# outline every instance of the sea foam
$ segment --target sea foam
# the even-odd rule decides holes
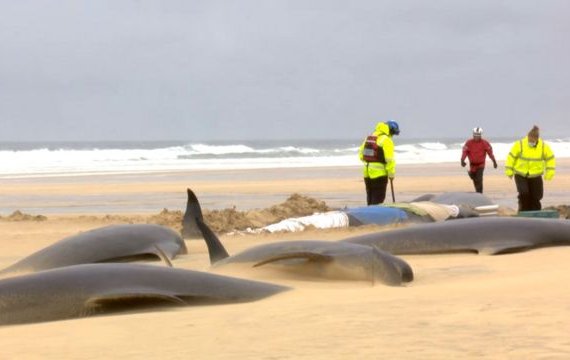
[[[274,142],[266,141],[228,142],[222,143],[210,142],[116,142],[70,143],[0,143],[0,178],[12,178],[63,175],[152,172],[171,171],[290,168],[338,166],[359,166],[358,151],[360,142],[353,140],[299,140],[291,141],[282,140]],[[416,164],[458,162],[461,155],[463,140],[452,140],[440,141],[432,139],[426,139],[415,141],[400,141],[396,138],[395,155],[398,164]],[[570,157],[570,139],[547,140],[558,159]],[[514,140],[492,142],[496,160],[505,160]]]

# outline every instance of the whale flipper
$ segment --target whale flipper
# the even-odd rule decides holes
[[[296,252],[292,253],[286,253],[265,259],[253,265],[253,267],[258,267],[267,264],[284,260],[297,259],[302,259],[307,260],[313,262],[330,262],[334,260],[333,256],[323,255],[318,253],[312,252]]]
[[[162,261],[164,261],[168,267],[173,267],[173,264],[165,253],[158,245],[154,245],[154,246],[157,251],[157,253]]]
[[[131,308],[137,305],[144,306],[148,306],[154,304],[171,304],[183,306],[187,304],[183,300],[176,296],[168,294],[164,294],[156,292],[155,293],[142,290],[139,292],[121,292],[97,295],[90,298],[85,301],[84,306],[88,309],[92,309],[97,312],[97,310],[101,311],[104,309],[108,311],[110,309],[114,309],[118,310],[122,307],[127,308]]]
[[[477,250],[479,254],[494,255],[506,254],[511,253],[519,252],[528,250],[535,247],[531,242],[522,240],[508,240],[499,242],[498,243],[479,248]]]

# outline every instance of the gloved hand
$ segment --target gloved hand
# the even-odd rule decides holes
[[[390,180],[394,180],[395,176],[394,175],[390,175],[388,176]]]
[[[466,166],[466,162],[463,160],[461,160],[461,166],[464,167]]]
[[[493,165],[495,169],[498,167],[497,162],[495,161],[493,161]]]
[[[506,175],[510,178],[508,179],[512,179],[513,177],[513,175]]]

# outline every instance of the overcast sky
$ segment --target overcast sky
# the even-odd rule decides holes
[[[541,126],[544,137],[570,136],[570,0],[469,0],[407,1],[359,0],[190,0],[28,1],[0,0],[0,141],[55,140],[170,140],[337,138],[358,138],[365,136],[378,121],[394,119],[400,123],[403,138],[469,136],[473,126],[483,126],[486,137],[523,137],[533,124]]]

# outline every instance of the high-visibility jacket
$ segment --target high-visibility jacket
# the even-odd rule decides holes
[[[388,126],[386,123],[381,122],[377,124],[375,131],[371,134],[378,137],[377,138],[376,144],[383,150],[386,163],[376,162],[366,162],[363,158],[363,152],[366,141],[365,139],[359,149],[359,158],[364,163],[363,176],[366,178],[374,179],[379,177],[386,176],[393,178],[395,174],[394,145]]]
[[[555,158],[550,146],[540,139],[537,141],[537,145],[534,147],[529,146],[528,136],[514,143],[507,157],[505,164],[505,174],[510,177],[516,174],[527,178],[538,177],[544,174],[546,180],[552,179],[555,173]]]

